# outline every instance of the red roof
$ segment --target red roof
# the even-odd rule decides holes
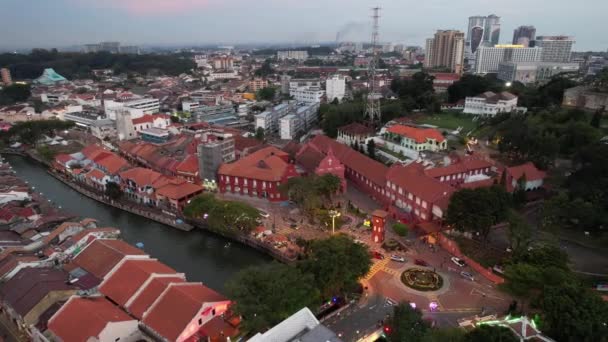
[[[388,128],[388,132],[406,137],[414,140],[418,143],[426,143],[427,139],[431,140],[435,140],[438,142],[443,142],[445,139],[441,132],[435,129],[431,128],[418,128],[409,126],[401,125],[393,125]]]
[[[218,170],[218,174],[236,177],[240,177],[268,181],[281,181],[289,165],[287,161],[288,157],[287,153],[273,146],[269,146],[253,153],[235,162],[227,164],[222,164]]]
[[[154,121],[154,117],[152,115],[146,114],[141,117],[133,119],[132,120],[132,121],[134,125],[146,123],[151,123]]]
[[[460,74],[454,73],[431,73],[431,77],[432,76],[437,80],[446,80],[457,81],[461,78]]]
[[[174,342],[185,331],[188,324],[194,319],[205,303],[214,303],[227,301],[227,299],[213,290],[206,287],[199,283],[174,283],[169,286],[144,316],[143,323],[166,339]],[[222,313],[216,312],[216,316]]]
[[[366,136],[370,136],[374,135],[375,131],[373,128],[363,125],[359,123],[352,123],[338,128],[338,132],[343,132],[347,134],[355,135],[359,136],[362,135]]]
[[[15,218],[15,215],[10,211],[5,208],[0,208],[0,220],[2,220],[8,222]]]
[[[17,211],[17,215],[21,217],[27,218],[37,215],[37,214],[33,209],[32,207],[26,207]]]
[[[102,155],[98,156],[94,161],[96,163],[101,167],[107,170],[107,172],[111,174],[115,174],[122,169],[128,167],[129,163],[126,160],[115,154],[110,152],[107,152]]]
[[[94,160],[99,154],[107,152],[103,149],[103,148],[97,145],[93,144],[84,148],[81,152],[86,158],[90,160]]]
[[[181,283],[185,282],[185,277],[182,275],[178,276],[170,275],[171,276],[163,275],[157,275],[148,279],[148,280],[131,299],[127,304],[126,308],[127,308],[129,312],[139,319],[142,319],[144,314],[146,311],[171,283]]]
[[[456,161],[448,166],[427,169],[423,172],[429,176],[436,178],[440,178],[441,176],[445,176],[463,173],[467,173],[470,171],[482,169],[490,168],[494,165],[492,163],[486,160],[469,156]]]
[[[178,276],[176,271],[155,259],[124,259],[113,272],[108,274],[108,276],[99,287],[99,291],[105,295],[120,306],[124,307],[129,300],[136,292],[148,279],[153,274],[174,274]]]
[[[55,160],[60,163],[63,164],[65,164],[71,160],[72,160],[72,157],[70,155],[66,154],[59,154],[55,156]]]
[[[86,298],[73,296],[55,314],[48,322],[48,329],[63,342],[78,342],[87,341],[92,337],[97,339],[99,335],[106,327],[109,322],[118,322],[135,321],[130,316],[103,297],[88,297]]]
[[[119,173],[120,178],[124,180],[128,179],[136,183],[139,187],[148,186],[159,187],[157,186],[165,185],[168,181],[167,177],[153,170],[141,167],[137,167]]]
[[[99,180],[101,180],[106,176],[104,172],[98,169],[93,169],[84,176],[88,178],[93,178]]]
[[[507,168],[508,173],[513,179],[518,180],[525,174],[526,181],[535,181],[544,179],[546,177],[546,173],[540,170],[531,162],[527,162],[527,163],[517,166]]]
[[[394,183],[398,186],[402,187],[405,192],[410,193],[432,204],[437,204],[441,198],[449,198],[454,191],[454,188],[431,177],[425,175],[420,164],[414,163],[406,166],[398,165],[393,165],[387,173],[386,180]]]
[[[204,190],[202,186],[184,181],[179,182],[175,180],[157,190],[157,196],[161,196],[169,198],[169,199],[178,200],[200,193]]]
[[[176,170],[178,172],[190,174],[194,175],[198,173],[199,171],[198,159],[196,155],[189,155],[189,156],[185,158],[182,162],[177,165]]]
[[[73,262],[76,265],[84,269],[98,278],[103,279],[114,267],[119,262],[127,255],[146,255],[143,251],[121,240],[103,239],[96,239],[77,255]],[[89,230],[85,230],[87,233]]]

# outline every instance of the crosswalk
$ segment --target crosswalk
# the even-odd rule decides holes
[[[384,267],[383,266],[382,271],[387,273],[396,277],[399,277],[401,273],[401,271],[394,269],[386,267]]]
[[[365,280],[369,280],[370,279],[379,271],[385,268],[385,267],[389,261],[389,259],[383,259],[376,263],[371,267],[369,272],[365,275],[363,279]]]

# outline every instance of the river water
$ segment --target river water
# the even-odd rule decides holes
[[[270,257],[251,248],[234,242],[228,245],[229,241],[223,238],[204,231],[194,230],[190,232],[184,232],[156,222],[100,203],[78,193],[49,175],[40,164],[20,156],[6,156],[5,159],[9,162],[20,178],[27,181],[38,192],[42,192],[45,197],[71,214],[98,219],[100,226],[112,226],[120,229],[124,240],[134,245],[139,242],[145,244],[143,248],[152,258],[156,258],[180,272],[185,273],[189,281],[198,281],[215,290],[223,292],[225,283],[237,272],[250,266],[265,264],[271,261]]]

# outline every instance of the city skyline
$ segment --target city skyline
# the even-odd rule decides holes
[[[369,41],[371,23],[369,8],[376,4],[382,7],[380,31],[381,40],[423,46],[425,40],[437,30],[457,29],[466,32],[469,16],[494,14],[501,17],[501,30],[500,43],[510,42],[514,28],[523,25],[535,25],[538,35],[567,35],[576,37],[575,51],[605,51],[608,46],[608,37],[594,35],[594,31],[603,24],[602,13],[608,12],[608,3],[597,0],[590,0],[593,11],[570,2],[555,3],[544,0],[533,1],[534,6],[530,6],[530,1],[515,0],[508,3],[487,4],[479,0],[465,0],[453,9],[436,0],[419,4],[412,1],[377,1],[351,0],[346,7],[344,0],[325,2],[312,0],[305,3],[293,1],[260,0],[253,6],[242,0],[221,1],[217,0],[110,0],[101,2],[92,0],[59,0],[51,2],[39,0],[29,1],[5,0],[5,13],[13,13],[0,23],[1,50],[40,47],[64,47],[104,41],[120,41],[127,45],[180,45],[270,43],[306,44],[335,41],[338,32],[341,41]]]

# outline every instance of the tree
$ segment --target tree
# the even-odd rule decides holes
[[[511,197],[504,188],[496,185],[488,188],[463,189],[456,192],[451,196],[446,215],[446,222],[461,231],[466,231],[480,234],[484,239],[486,239],[491,227],[501,222],[507,218],[508,210],[511,204]]]
[[[513,333],[509,328],[501,326],[481,325],[467,333],[464,340],[467,342],[517,342],[520,340]]]
[[[422,340],[424,342],[465,342],[465,334],[466,334],[464,330],[460,328],[436,328],[428,330],[426,334]]]
[[[605,109],[603,106],[601,109],[595,111],[591,120],[590,123],[591,126],[599,129],[601,124],[601,120],[603,116],[603,113]]]
[[[270,59],[266,59],[260,68],[255,70],[254,75],[258,77],[266,77],[274,73],[275,73],[275,71],[272,67]]]
[[[257,209],[243,202],[229,201],[225,201],[217,199],[211,194],[203,194],[191,200],[186,206],[183,211],[184,215],[191,219],[202,220],[210,230],[223,234],[230,235],[247,234],[257,226],[257,221],[260,215]]]
[[[260,141],[264,141],[265,137],[265,131],[263,127],[257,127],[255,134],[255,138]]]
[[[63,121],[55,119],[51,119],[49,120],[41,120],[18,122],[13,125],[8,132],[4,131],[0,132],[0,136],[3,140],[8,141],[12,139],[17,140],[25,144],[34,144],[41,139],[43,135],[47,135],[54,136],[56,130],[65,130],[75,126],[74,122],[68,121]]]
[[[367,248],[361,245],[356,243],[347,236],[337,235],[326,239],[313,241],[307,253],[306,259],[297,266],[304,271],[313,274],[315,279],[315,283],[319,289],[323,298],[329,298],[352,291],[357,287],[359,278],[365,275],[369,271],[371,264]]]
[[[526,202],[527,195],[526,194],[526,190],[527,178],[525,174],[525,172],[517,181],[517,186],[513,194],[513,201],[514,205],[520,208],[524,206]]]
[[[422,318],[422,313],[420,310],[412,308],[408,303],[401,303],[394,307],[393,314],[388,321],[388,326],[391,330],[387,335],[389,342],[416,342],[423,341],[430,328],[426,322]]]
[[[105,195],[112,199],[113,200],[117,200],[122,197],[123,193],[122,189],[120,188],[119,184],[118,184],[114,182],[107,182],[105,188]]]
[[[508,216],[508,233],[510,244],[512,250],[514,255],[518,256],[525,252],[528,248],[531,242],[532,234],[532,229],[530,225],[526,222],[524,218],[515,211],[511,210]]]
[[[468,96],[474,96],[487,91],[491,91],[498,92],[503,90],[504,84],[503,82],[491,76],[481,76],[469,74],[465,74],[457,81],[448,87],[449,102],[454,103]]]
[[[405,224],[398,222],[393,225],[393,230],[400,236],[407,236],[408,232],[408,226]]]
[[[333,206],[333,195],[337,193],[341,189],[342,185],[341,179],[337,176],[330,173],[328,173],[317,177],[315,186],[316,190],[320,195],[324,196],[329,203],[332,208]]]
[[[551,286],[551,284],[545,289],[540,306],[542,310],[542,320],[541,329],[551,337],[558,341],[604,341],[608,335],[608,304],[601,299],[599,295],[575,283],[570,282],[559,286]]]
[[[297,267],[273,263],[265,266],[248,268],[238,273],[226,286],[228,295],[235,303],[232,307],[235,313],[243,316],[241,327],[249,331],[263,331],[275,325],[304,307],[315,307],[319,302],[319,294],[313,284],[313,277],[309,274],[302,273]]]
[[[370,158],[375,159],[376,159],[376,148],[374,139],[369,139],[367,142],[367,153]]]
[[[266,87],[257,91],[256,95],[256,99],[261,100],[265,100],[270,101],[274,99],[276,94],[276,88],[274,87]]]
[[[3,87],[0,91],[0,104],[4,105],[13,104],[19,102],[23,102],[27,100],[31,96],[30,85],[28,84],[14,84],[7,86]]]

